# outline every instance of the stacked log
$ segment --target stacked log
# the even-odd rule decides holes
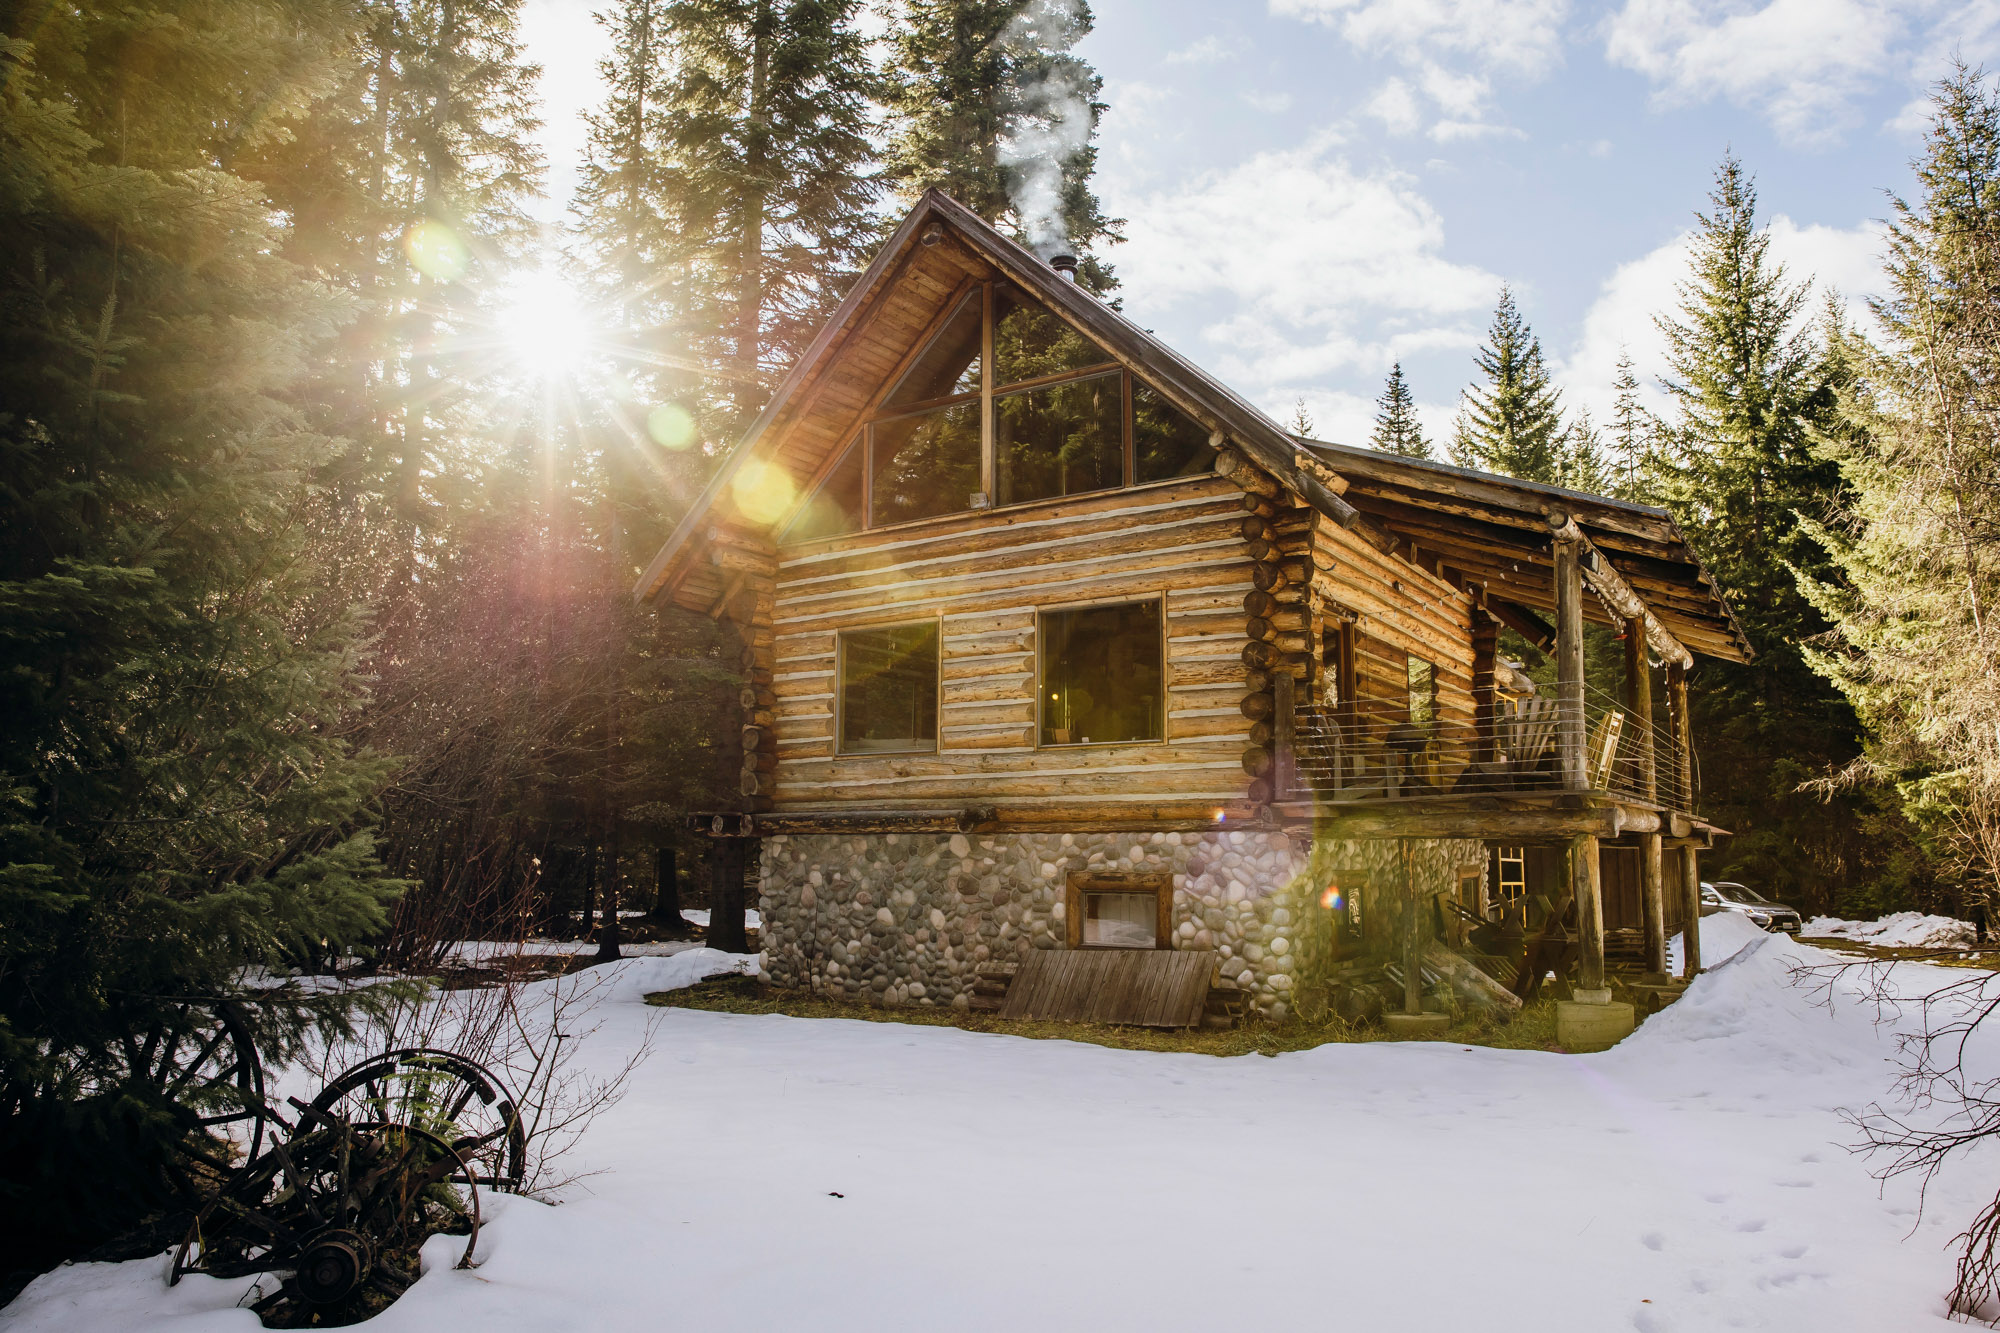
[[[1281,695],[1291,694],[1276,684],[1281,675],[1297,681],[1309,678],[1312,659],[1312,631],[1309,596],[1313,573],[1312,538],[1316,518],[1274,477],[1263,471],[1233,448],[1220,447],[1215,471],[1244,491],[1239,531],[1251,566],[1252,589],[1243,598],[1246,643],[1243,650],[1246,690],[1240,706],[1248,730],[1241,765],[1251,779],[1250,800],[1269,804],[1278,794],[1279,741],[1289,730],[1289,719],[1280,719]]]
[[[777,558],[775,547],[758,535],[734,528],[715,527],[708,530],[710,562],[725,573],[727,584],[720,606],[721,615],[740,639],[739,666],[744,683],[739,693],[741,757],[739,789],[746,811],[759,812],[772,809],[776,787],[777,753],[775,722],[775,618]]]

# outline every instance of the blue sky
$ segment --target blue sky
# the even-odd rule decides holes
[[[1098,190],[1108,212],[1126,219],[1127,242],[1111,250],[1126,312],[1285,420],[1302,397],[1322,437],[1361,443],[1389,362],[1401,357],[1435,439],[1445,435],[1502,282],[1511,282],[1572,403],[1603,415],[1619,347],[1629,347],[1643,378],[1660,369],[1652,313],[1667,307],[1684,268],[1687,231],[1724,150],[1733,149],[1755,175],[1777,253],[1793,270],[1859,299],[1873,288],[1885,189],[1907,190],[1922,128],[1922,97],[1954,49],[1975,63],[2000,58],[2000,0],[1950,4],[1872,0],[1630,0],[1620,6],[1517,0],[1094,0],[1096,29],[1080,48],[1105,79]],[[553,190],[562,190],[579,141],[574,112],[593,97],[596,39],[587,4],[530,0],[524,29],[531,57],[544,61]]]

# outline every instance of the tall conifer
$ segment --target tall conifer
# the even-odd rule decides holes
[[[1450,450],[1453,463],[1534,481],[1553,482],[1561,469],[1562,429],[1559,395],[1546,368],[1539,342],[1519,313],[1510,288],[1503,286],[1485,345],[1474,358],[1487,383],[1465,391]]]
[[[1611,456],[1606,463],[1613,473],[1615,488],[1612,493],[1622,498],[1636,500],[1643,498],[1642,478],[1658,424],[1639,400],[1639,385],[1629,353],[1621,347],[1613,384],[1615,394],[1609,436]]]
[[[1369,442],[1371,448],[1401,456],[1427,459],[1433,457],[1431,446],[1424,436],[1415,410],[1416,405],[1399,362],[1393,364],[1382,394],[1377,400],[1378,410]]]
[[[1118,222],[1104,216],[1092,186],[1102,81],[1073,48],[1093,27],[1086,0],[902,0],[891,45],[891,104],[896,116],[888,171],[908,199],[935,186],[1045,254],[1064,247],[1080,258],[1080,281],[1094,290],[1109,290],[1114,281],[1099,249],[1119,239]]]

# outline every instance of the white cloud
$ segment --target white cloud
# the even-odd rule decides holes
[[[1558,370],[1568,403],[1588,408],[1599,424],[1607,420],[1615,394],[1613,383],[1621,347],[1632,357],[1644,401],[1657,412],[1667,406],[1654,381],[1666,368],[1665,340],[1655,324],[1655,316],[1677,311],[1676,286],[1686,280],[1695,236],[1690,229],[1613,271],[1585,316],[1575,345]],[[1784,265],[1789,282],[1812,281],[1814,296],[1803,313],[1809,320],[1819,314],[1818,297],[1830,289],[1843,297],[1851,318],[1866,321],[1865,298],[1878,290],[1883,236],[1874,223],[1844,229],[1815,224],[1802,227],[1783,214],[1771,218],[1771,258]]]
[[[1422,113],[1415,95],[1409,84],[1399,77],[1391,77],[1362,108],[1362,114],[1381,122],[1389,133],[1397,135],[1410,135],[1421,129]]]
[[[1431,136],[1441,142],[1509,132],[1501,127],[1483,130],[1485,110],[1492,96],[1492,76],[1500,74],[1532,80],[1541,78],[1561,62],[1562,33],[1569,0],[1269,0],[1272,13],[1328,26],[1363,54],[1392,57],[1406,67],[1442,118]],[[1395,100],[1387,109],[1376,105],[1389,91],[1386,87],[1365,110],[1397,132],[1417,113],[1410,85],[1394,78]]]
[[[1481,121],[1461,121],[1448,119],[1436,122],[1427,133],[1434,141],[1443,143],[1495,138],[1526,139],[1526,133],[1518,128]]]
[[[1270,0],[1273,14],[1322,23],[1339,31],[1345,40],[1364,52],[1392,55],[1414,66],[1436,58],[1439,52],[1462,56],[1481,68],[1540,78],[1560,63],[1562,27],[1568,11],[1568,0]]]
[[[1292,94],[1281,91],[1249,92],[1241,94],[1242,100],[1254,109],[1269,114],[1279,114],[1290,108],[1293,103]]]
[[[1607,58],[1644,74],[1655,85],[1657,97],[1670,103],[1719,98],[1762,112],[1785,139],[1801,145],[1827,142],[1855,123],[1855,100],[1906,61],[1898,52],[1915,11],[1897,0],[1769,0],[1760,7],[1740,0],[1631,0],[1604,24]]]
[[[1165,56],[1162,62],[1169,65],[1184,64],[1213,64],[1235,59],[1249,49],[1249,43],[1239,36],[1229,37],[1210,35]]]
[[[1430,350],[1462,350],[1476,345],[1483,316],[1501,282],[1493,273],[1444,259],[1444,223],[1409,177],[1396,171],[1359,172],[1337,153],[1338,139],[1323,135],[1296,149],[1264,153],[1173,190],[1117,201],[1130,237],[1115,255],[1129,312],[1143,324],[1155,312],[1201,312],[1207,319],[1191,356],[1283,418],[1298,395],[1333,404],[1328,390],[1307,391],[1347,373],[1379,374],[1393,358]]]

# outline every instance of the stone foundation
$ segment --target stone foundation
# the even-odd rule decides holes
[[[1269,1017],[1286,1015],[1295,989],[1314,975],[1332,947],[1332,916],[1320,901],[1324,888],[1344,876],[1382,875],[1398,863],[1395,842],[1309,841],[1305,833],[1207,831],[1131,833],[789,835],[762,841],[759,894],[765,974],[771,983],[889,1004],[968,1007],[978,965],[1020,959],[1029,949],[1064,946],[1067,876],[1076,871],[1172,874],[1172,928],[1176,947],[1216,949],[1224,982],[1250,992],[1254,1006]],[[1453,888],[1457,865],[1482,858],[1480,843],[1416,840],[1419,882]]]

